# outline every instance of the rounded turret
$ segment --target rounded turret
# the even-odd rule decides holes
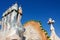
[[[53,18],[49,18],[48,24],[54,24],[55,21],[53,20],[51,19]]]
[[[22,14],[22,7],[20,6],[18,11],[21,16]]]

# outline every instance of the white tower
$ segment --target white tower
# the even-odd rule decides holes
[[[0,33],[0,37],[1,39],[0,40],[6,40],[4,39],[11,40],[22,40],[23,39],[23,35],[24,29],[21,23],[22,11],[21,5],[19,8],[17,3],[16,2],[13,6],[12,4],[12,7],[11,7],[7,10],[4,12],[2,16],[3,16],[2,19],[2,21],[0,21],[0,25],[2,25],[2,29],[1,27],[2,31]]]
[[[50,38],[52,39],[50,40],[60,40],[60,38],[56,35],[55,30],[53,26],[54,22],[55,21],[51,19],[53,18],[49,18],[48,24],[50,25],[51,34]]]
[[[18,11],[17,20],[18,25],[21,24],[22,12],[22,7],[20,6]]]

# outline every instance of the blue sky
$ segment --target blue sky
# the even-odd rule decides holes
[[[4,11],[5,11],[15,3],[17,2],[19,6],[21,4],[22,5],[23,13],[22,20],[22,24],[23,24],[28,21],[30,20],[34,20],[41,21],[42,25],[45,30],[47,30],[47,31],[50,36],[50,27],[47,23],[47,22],[49,18],[53,18],[55,21],[54,27],[55,27],[56,34],[60,37],[60,0],[0,0],[0,20]]]

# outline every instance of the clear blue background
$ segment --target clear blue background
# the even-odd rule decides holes
[[[15,3],[17,2],[19,6],[21,3],[23,10],[22,23],[23,24],[28,21],[31,20],[36,20],[41,21],[42,25],[45,30],[47,30],[47,31],[50,36],[50,27],[47,23],[47,22],[49,18],[53,18],[55,21],[54,27],[55,27],[56,34],[60,37],[60,0],[0,0],[0,19],[1,19],[3,12],[4,12]]]

